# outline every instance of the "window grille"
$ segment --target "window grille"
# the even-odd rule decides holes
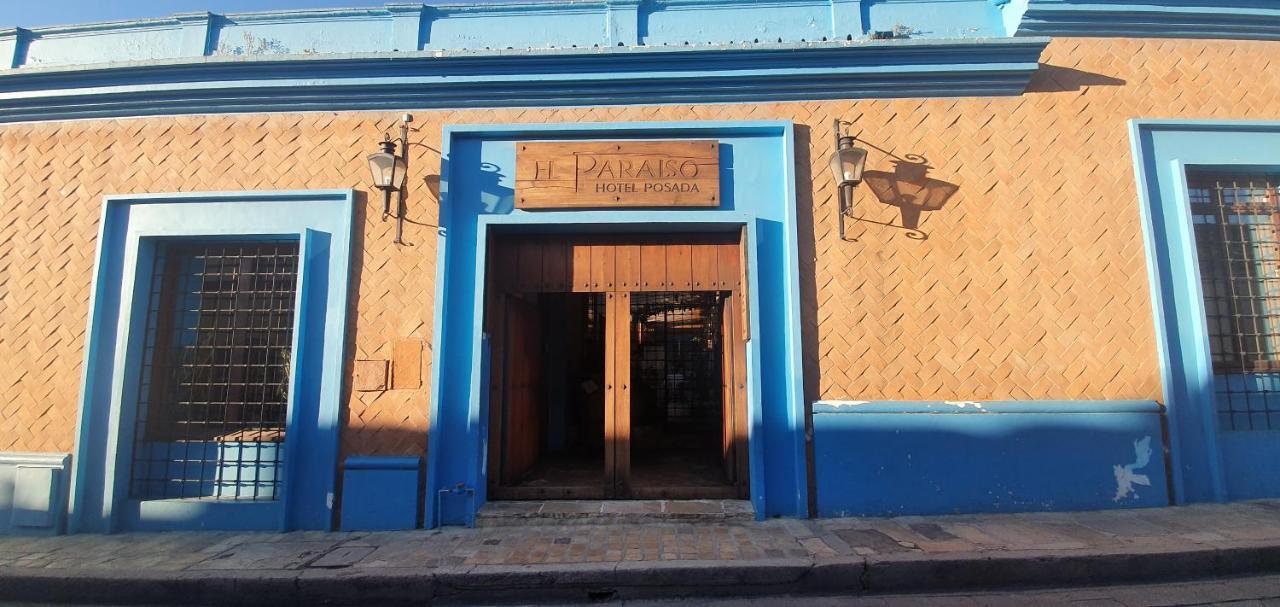
[[[134,437],[131,496],[136,499],[167,499],[182,498],[275,500],[280,488],[287,411],[298,267],[297,242],[213,243],[163,243],[158,249],[150,284],[143,365]]]
[[[1191,171],[1187,177],[1215,381],[1215,399],[1223,428],[1235,430],[1260,430],[1280,428],[1280,231],[1280,196],[1277,189],[1280,174]]]
[[[721,315],[723,295],[717,292],[648,292],[631,294],[631,306],[633,335],[632,350],[633,416],[655,415],[667,425],[719,424],[722,405]]]

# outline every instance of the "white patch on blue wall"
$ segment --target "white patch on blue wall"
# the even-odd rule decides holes
[[[1151,483],[1149,476],[1145,474],[1139,474],[1134,471],[1146,467],[1150,462],[1152,451],[1150,444],[1151,440],[1150,435],[1134,442],[1135,460],[1133,464],[1118,465],[1112,466],[1117,486],[1116,494],[1112,501],[1118,502],[1127,497],[1138,498],[1134,485],[1150,487]]]

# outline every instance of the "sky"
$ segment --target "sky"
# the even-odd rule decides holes
[[[0,0],[0,28],[19,26],[29,28],[42,26],[168,16],[175,13],[204,11],[224,13],[311,8],[379,7],[391,0]],[[449,0],[441,3],[483,2],[487,0]]]

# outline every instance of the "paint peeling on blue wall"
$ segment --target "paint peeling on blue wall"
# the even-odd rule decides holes
[[[1146,436],[1134,442],[1135,458],[1133,464],[1117,465],[1113,467],[1117,488],[1113,501],[1118,502],[1126,498],[1137,499],[1138,495],[1134,487],[1136,485],[1151,487],[1150,477],[1146,474],[1137,473],[1136,471],[1147,467],[1150,462],[1152,453],[1150,436]]]

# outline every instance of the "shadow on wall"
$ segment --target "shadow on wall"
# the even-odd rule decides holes
[[[908,238],[927,241],[929,234],[920,228],[923,213],[941,210],[959,189],[959,185],[929,176],[929,172],[934,168],[923,155],[911,153],[899,155],[859,136],[858,143],[883,154],[891,159],[893,170],[889,171],[871,169],[863,171],[863,181],[879,205],[896,208],[900,217],[898,223],[882,215],[878,218],[875,213],[880,209],[867,200],[865,195],[859,197],[860,188],[853,188],[853,197],[844,211],[844,217],[859,223],[881,226],[903,230]],[[857,242],[859,238],[846,236],[844,241]]]
[[[406,180],[405,207],[405,215],[403,220],[406,224],[431,229],[427,232],[412,230],[403,236],[403,246],[415,246],[421,239],[412,238],[412,234],[417,233],[422,234],[424,239],[431,239],[436,237],[439,225],[415,219],[413,218],[431,215],[426,212],[429,206],[438,207],[440,198],[440,174],[428,174],[422,179],[422,184],[426,186],[429,196],[411,196],[409,185],[412,181]],[[395,219],[383,217],[384,221]]]
[[[1128,83],[1124,80],[1100,74],[1065,67],[1046,64],[1040,64],[1038,69],[1033,75],[1026,89],[1026,93],[1046,93],[1083,91],[1086,87],[1097,86],[1122,86]]]
[[[958,190],[958,185],[931,177],[927,174],[932,168],[923,156],[907,154],[903,157],[893,156],[893,171],[864,171],[863,180],[880,204],[897,208],[900,214],[900,224],[887,223],[852,214],[853,210],[849,210],[850,218],[862,222],[905,229],[906,237],[918,240],[927,240],[928,234],[919,228],[922,213],[941,210]]]

